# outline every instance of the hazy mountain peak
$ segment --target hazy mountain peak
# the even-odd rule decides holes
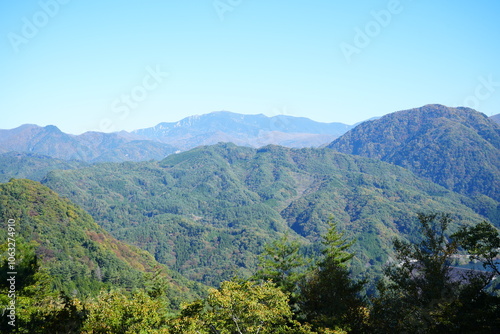
[[[219,142],[232,142],[239,145],[254,147],[259,147],[269,144],[275,144],[293,147],[317,147],[325,144],[349,130],[351,126],[340,123],[323,123],[313,121],[307,118],[284,115],[269,117],[262,114],[247,115],[221,110],[202,115],[191,116],[176,122],[162,123],[150,128],[136,130],[132,133],[147,139],[168,143],[185,150],[198,146],[215,144]]]
[[[48,125],[43,128],[46,132],[57,134],[61,134],[63,133],[57,126],[53,125]]]

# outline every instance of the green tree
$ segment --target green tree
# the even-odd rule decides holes
[[[380,282],[378,286],[379,296],[373,299],[373,305],[370,319],[373,333],[399,332],[422,333],[447,333],[466,332],[489,333],[498,320],[498,300],[482,291],[492,276],[487,274],[468,272],[464,275],[451,265],[451,258],[457,255],[458,245],[457,240],[449,240],[446,234],[452,220],[448,214],[418,214],[423,239],[416,244],[394,239],[396,262],[386,268],[385,272],[388,282]]]
[[[500,275],[500,269],[498,265],[498,257],[500,249],[500,238],[498,230],[492,225],[485,221],[472,227],[468,226],[462,227],[459,231],[452,235],[452,237],[469,255],[471,259],[481,261],[485,269],[489,268],[498,275]]]
[[[379,285],[380,297],[374,301],[372,319],[375,326],[382,331],[392,330],[419,333],[427,333],[445,325],[444,313],[456,296],[459,283],[451,280],[450,261],[451,256],[456,253],[457,247],[456,243],[449,242],[445,234],[451,222],[449,215],[431,214],[427,215],[418,214],[422,236],[422,240],[418,243],[412,243],[396,239],[393,243],[395,251],[396,263],[385,268],[385,273],[390,282],[386,284],[382,281]]]
[[[288,296],[271,282],[256,283],[249,281],[244,282],[224,281],[219,289],[210,289],[208,297],[204,300],[185,305],[180,317],[171,322],[171,333],[235,334],[258,333],[262,334],[289,333],[312,333],[308,328],[299,324],[291,319],[292,312],[288,304]]]
[[[0,303],[3,315],[0,319],[0,332],[5,333],[9,332],[22,333],[59,333],[78,332],[85,315],[79,301],[62,296],[52,289],[53,282],[51,278],[42,266],[39,258],[36,254],[34,242],[30,243],[25,242],[22,238],[18,237],[15,244],[16,259],[15,264],[15,270],[9,268],[7,244],[0,245],[1,253],[0,260],[2,264],[0,268]],[[7,273],[15,271],[15,296],[13,299],[10,287],[10,282],[6,279],[13,275]],[[15,301],[15,317],[9,318],[11,310],[6,306],[10,306],[11,301]],[[8,323],[15,319],[14,326]]]
[[[419,219],[423,236],[423,240],[417,244],[413,244],[399,240],[394,240],[394,247],[397,255],[396,258],[403,265],[399,267],[389,267],[386,273],[391,280],[404,287],[412,300],[417,300],[423,304],[427,304],[436,299],[446,299],[454,294],[458,283],[451,281],[450,259],[457,251],[457,244],[454,242],[449,242],[446,233],[451,221],[450,215],[444,215],[434,214],[426,215],[420,214]]]
[[[119,291],[101,292],[98,297],[91,300],[85,304],[88,314],[82,328],[82,333],[87,334],[133,334],[168,333],[166,326],[167,322],[167,310],[162,300],[152,298],[143,290],[139,290],[130,296]]]
[[[347,250],[353,245],[353,241],[348,241],[342,232],[337,232],[337,225],[330,220],[330,228],[324,238],[323,258],[317,262],[317,266],[309,275],[303,284],[301,300],[301,308],[305,315],[306,319],[319,328],[324,327],[334,329],[348,329],[352,331],[358,331],[362,328],[366,312],[365,303],[360,294],[366,282],[351,279],[347,263],[355,256]]]
[[[299,290],[298,291],[299,282],[305,277],[305,266],[310,262],[299,252],[301,244],[297,241],[290,241],[288,233],[283,236],[283,237],[264,246],[264,251],[259,257],[259,268],[253,278],[257,280],[267,281],[271,281],[284,292],[289,294],[290,298],[290,305],[293,307],[297,301]]]

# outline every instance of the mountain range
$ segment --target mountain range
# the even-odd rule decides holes
[[[407,170],[381,161],[338,153],[328,149],[291,149],[278,146],[268,146],[258,149],[239,147],[233,144],[219,144],[214,146],[199,147],[188,152],[172,155],[161,161],[113,164],[99,164],[75,170],[50,172],[42,183],[92,213],[97,222],[115,237],[149,251],[156,259],[191,279],[212,285],[233,275],[235,269],[245,272],[254,267],[262,245],[286,233],[292,233],[306,245],[317,246],[321,235],[325,233],[329,216],[333,215],[348,235],[360,241],[357,260],[360,267],[375,265],[380,267],[387,259],[391,238],[397,235],[411,236],[417,228],[413,221],[419,211],[452,211],[462,221],[479,222],[482,218],[466,205],[468,199],[431,182],[419,178]]]
[[[130,133],[123,131],[115,133],[87,132],[80,135],[66,134],[53,125],[42,127],[30,123],[11,130],[0,130],[0,153],[16,152],[43,155],[65,160],[77,160],[85,162],[111,162],[159,160],[175,152],[188,150],[201,145],[209,145],[221,142],[232,142],[242,146],[257,147],[274,144],[290,147],[316,147],[327,144],[353,127],[340,123],[319,123],[306,118],[281,115],[270,117],[262,115],[245,115],[228,112],[215,112],[208,114],[189,117],[174,123],[161,123],[154,127],[134,131]]]
[[[262,114],[254,115],[246,115],[223,111],[188,117],[178,122],[166,123],[161,123],[154,127],[131,132],[144,138],[170,144],[184,151],[202,145],[209,145],[221,142],[230,142],[242,146],[247,146],[256,148],[271,144],[297,148],[308,147],[318,147],[325,144],[342,135],[353,127],[342,123],[322,123],[313,121],[307,118],[282,115],[268,117]]]
[[[471,224],[486,220],[500,228],[499,182],[500,178],[500,126],[491,119],[473,109],[428,105],[420,108],[400,111],[362,123],[351,129],[325,147],[317,148],[292,148],[276,145],[267,145],[256,148],[228,143],[201,146],[156,160],[95,163],[68,161],[35,154],[6,152],[0,156],[0,168],[4,182],[13,176],[35,179],[89,213],[98,225],[111,237],[148,252],[160,263],[175,271],[184,278],[213,286],[237,274],[244,276],[255,271],[258,255],[266,243],[286,234],[301,243],[304,254],[319,254],[321,237],[328,228],[328,220],[331,215],[345,234],[356,241],[353,272],[379,275],[383,266],[390,257],[393,237],[414,240],[418,237],[417,212],[451,212],[455,222],[450,231],[464,224]],[[145,141],[168,146],[160,141],[171,136],[184,136],[186,143],[204,133],[215,133],[224,125],[216,123],[231,118],[233,133],[248,133],[248,137],[259,135],[258,126],[237,125],[242,118],[230,113],[207,114],[211,125],[203,124],[195,117],[186,119],[182,125],[168,124],[127,134],[93,134],[103,142],[114,142],[118,148],[122,145],[138,145],[148,136],[158,139]],[[40,143],[35,147],[70,152],[81,139],[66,135],[56,129],[25,126],[22,137]],[[188,127],[202,129],[186,140]],[[28,137],[30,133],[51,133],[55,135]],[[299,125],[291,125],[287,128],[294,134]],[[71,144],[58,146],[55,138]],[[99,152],[99,145],[94,145],[89,152]],[[3,132],[0,139],[10,138],[14,140]],[[308,131],[313,131],[313,124],[309,124]],[[97,162],[99,153],[93,153]]]
[[[153,141],[132,139],[127,133],[113,133],[87,132],[78,136],[64,133],[55,126],[51,125],[43,127],[27,124],[11,130],[0,130],[0,154],[14,151],[22,153],[32,153],[49,156],[54,158],[66,160],[77,160],[87,162],[118,161],[137,161],[162,158],[169,154],[173,153],[176,149],[167,144],[160,143]]]

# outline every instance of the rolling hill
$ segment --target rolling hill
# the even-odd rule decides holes
[[[220,144],[211,146],[200,147],[184,153],[172,155],[159,162],[100,164],[76,170],[50,172],[42,183],[85,208],[99,224],[117,238],[149,251],[156,259],[190,279],[214,286],[236,272],[245,276],[255,268],[256,258],[265,243],[287,233],[302,241],[305,248],[313,251],[318,249],[320,237],[328,228],[327,221],[330,215],[334,215],[340,226],[349,236],[358,240],[356,261],[359,271],[369,268],[376,272],[388,258],[391,241],[395,235],[413,239],[417,227],[415,218],[417,212],[452,212],[459,222],[469,223],[484,220],[466,205],[470,199],[416,176],[406,169],[373,159],[341,154],[329,149],[291,149],[272,145],[257,149],[237,146],[233,144]]]
[[[0,182],[6,182],[13,178],[24,178],[32,180],[39,181],[50,171],[55,169],[59,169],[63,170],[80,168],[88,165],[89,164],[79,161],[70,161],[53,158],[47,156],[30,153],[9,152],[9,153],[0,154]]]

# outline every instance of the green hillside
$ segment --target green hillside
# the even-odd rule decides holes
[[[469,108],[451,108],[440,105],[427,105],[423,107],[393,113],[376,120],[363,123],[331,143],[329,147],[340,152],[379,159],[407,168],[415,173],[456,192],[471,196],[487,196],[496,201],[500,201],[500,126],[485,115]]]
[[[12,178],[24,178],[39,181],[45,177],[45,176],[50,170],[59,169],[63,170],[80,168],[89,165],[83,162],[74,160],[70,161],[62,160],[47,156],[30,153],[9,152],[9,153],[0,154],[0,182],[7,182]]]
[[[193,285],[175,273],[173,278],[163,266],[157,263],[149,253],[119,241],[106,232],[94,222],[93,218],[83,210],[66,199],[61,198],[53,191],[37,182],[23,179],[17,179],[0,185],[0,220],[5,221],[12,219],[16,221],[16,244],[28,243],[34,246],[35,252],[42,261],[42,265],[51,277],[54,290],[63,291],[68,295],[92,295],[103,289],[122,287],[128,290],[142,287],[147,284],[145,274],[161,269],[170,281],[169,292],[174,297],[188,292],[186,286]],[[0,239],[7,241],[7,229],[0,229]]]
[[[264,244],[287,232],[294,234],[303,244],[306,252],[317,249],[318,239],[326,232],[328,216],[333,215],[347,235],[358,240],[354,265],[360,270],[368,267],[375,271],[388,259],[391,238],[401,235],[411,239],[416,227],[416,212],[452,212],[459,222],[480,222],[483,218],[466,206],[471,200],[428,181],[419,178],[406,169],[376,160],[346,155],[327,149],[292,149],[276,146],[268,146],[257,150],[228,144],[196,148],[185,153],[170,156],[159,162],[101,164],[77,170],[49,172],[43,183],[86,209],[99,224],[117,238],[149,251],[160,262],[166,264],[191,279],[215,286],[236,273],[244,275],[255,269],[256,255],[261,252]]]

